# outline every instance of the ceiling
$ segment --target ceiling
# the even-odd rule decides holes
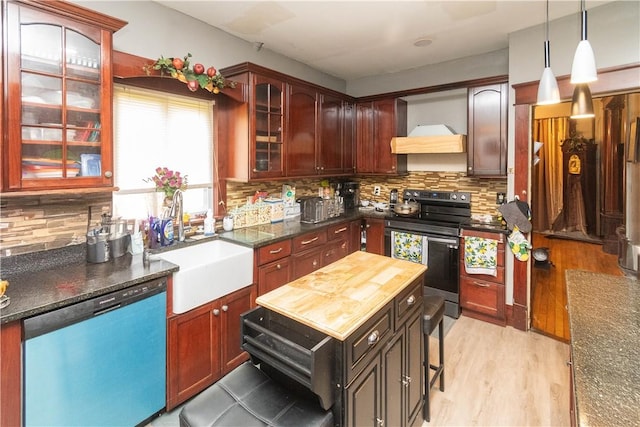
[[[313,68],[347,81],[364,77],[393,73],[473,55],[508,48],[508,33],[544,23],[546,15],[546,2],[542,0],[524,1],[513,0],[491,1],[422,0],[406,1],[313,1],[309,0],[287,1],[219,1],[155,0],[159,3],[205,22],[224,31],[254,44],[255,50],[268,49],[308,65]],[[580,1],[551,0],[549,4],[550,20],[574,14],[579,23]],[[613,0],[585,2],[587,10]],[[413,46],[418,39],[427,39],[426,46]],[[544,40],[540,40],[540,55],[542,58]]]

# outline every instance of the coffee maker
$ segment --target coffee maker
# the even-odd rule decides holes
[[[343,182],[339,191],[343,198],[345,210],[352,210],[357,209],[360,203],[360,197],[359,182]]]

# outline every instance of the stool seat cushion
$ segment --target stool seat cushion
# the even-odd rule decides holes
[[[445,306],[444,298],[440,296],[431,295],[427,296],[423,296],[423,327],[424,333],[430,334],[441,321],[444,314]]]
[[[248,360],[185,405],[179,415],[181,427],[238,426],[250,427],[275,426],[309,426],[328,427],[333,425],[333,412],[323,410],[316,400],[299,397],[295,392],[288,390],[268,376]]]

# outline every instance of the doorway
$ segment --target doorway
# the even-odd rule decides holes
[[[578,269],[616,275],[623,275],[618,265],[618,236],[625,223],[625,146],[630,103],[633,111],[640,93],[605,96],[594,100],[595,118],[576,120],[569,119],[570,103],[566,102],[558,105],[535,107],[533,111],[531,185],[532,235],[531,242],[534,249],[545,247],[548,259],[543,263],[531,262],[531,328],[563,341],[569,340],[564,273],[565,269]]]

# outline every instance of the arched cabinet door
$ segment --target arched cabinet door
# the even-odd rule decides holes
[[[507,151],[508,87],[506,83],[468,88],[468,121],[467,176],[505,177],[507,173]]]

